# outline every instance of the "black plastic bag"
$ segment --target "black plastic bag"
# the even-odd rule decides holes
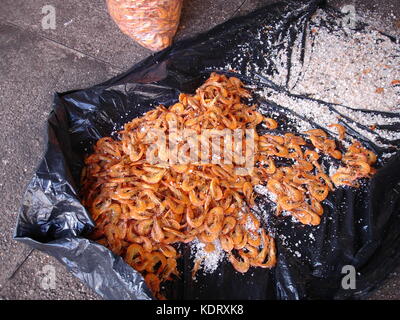
[[[254,49],[248,58],[273,72],[274,66],[259,56],[261,50],[259,40],[254,38],[254,31],[266,24],[270,29],[270,43],[263,43],[263,50],[283,39],[290,44],[307,31],[308,21],[322,1],[283,2],[262,8],[244,17],[236,18],[192,39],[181,41],[134,66],[129,71],[106,82],[87,89],[55,94],[54,107],[48,121],[48,140],[47,151],[25,193],[15,233],[15,239],[56,257],[75,275],[103,297],[109,299],[151,299],[151,294],[144,283],[141,275],[104,247],[86,238],[93,227],[93,222],[78,198],[80,174],[84,157],[99,138],[111,135],[125,123],[160,104],[170,105],[176,101],[180,92],[192,92],[215,70],[220,69],[236,56],[238,45],[249,44]],[[222,263],[214,274],[199,274],[196,282],[190,277],[193,264],[188,246],[182,246],[182,258],[178,261],[182,278],[168,283],[166,290],[168,299],[340,299],[364,297],[377,287],[398,264],[400,259],[400,152],[384,163],[380,161],[378,173],[360,189],[338,188],[324,203],[324,214],[319,227],[306,226],[271,217],[275,234],[284,234],[293,241],[303,240],[298,247],[298,256],[288,251],[281,238],[276,238],[278,257],[277,266],[270,270],[256,269],[244,275],[237,273],[228,262]],[[340,284],[344,275],[341,271],[344,265],[353,265],[357,271],[356,289],[344,290]],[[247,84],[281,90],[268,80],[255,73],[250,77],[244,77],[241,69],[236,75]],[[358,137],[379,155],[384,151],[364,137]],[[272,103],[255,98],[265,109],[277,108]],[[316,242],[306,242],[303,237],[312,231]]]

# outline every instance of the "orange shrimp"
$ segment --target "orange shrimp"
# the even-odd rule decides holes
[[[152,273],[148,273],[144,278],[145,281],[147,286],[149,287],[151,291],[157,295],[159,293],[160,289],[160,280],[158,276]]]
[[[337,129],[338,130],[339,138],[340,140],[344,140],[346,131],[345,127],[339,124],[331,124],[327,126],[329,127],[333,127]]]
[[[224,219],[223,223],[223,227],[221,233],[225,235],[229,233],[229,232],[233,230],[236,224],[236,219],[234,217],[230,216],[226,216]]]
[[[270,118],[265,118],[264,116],[264,121],[266,126],[268,129],[273,130],[277,128],[278,126],[278,124],[274,119]]]
[[[221,244],[222,249],[227,252],[231,252],[234,248],[234,244],[233,241],[230,236],[226,235],[220,235],[219,239]]]
[[[91,237],[125,259],[135,269],[142,273],[156,298],[164,298],[160,293],[160,284],[180,275],[177,269],[179,253],[173,243],[190,243],[196,239],[204,244],[206,251],[213,251],[218,241],[234,267],[238,272],[247,272],[251,266],[269,268],[276,264],[276,248],[274,240],[261,226],[260,220],[250,210],[256,201],[255,185],[263,185],[274,197],[277,215],[284,211],[304,224],[319,225],[324,209],[321,203],[336,186],[346,184],[357,187],[359,178],[368,178],[377,171],[373,166],[378,157],[356,140],[344,152],[337,150],[335,140],[329,139],[325,131],[318,129],[308,130],[304,137],[292,133],[260,135],[254,132],[254,150],[252,155],[255,167],[251,169],[242,166],[242,160],[249,160],[243,131],[239,139],[227,139],[215,134],[214,130],[225,131],[253,129],[263,121],[270,131],[278,128],[278,121],[263,116],[254,105],[246,105],[241,99],[250,95],[239,79],[213,73],[207,81],[192,94],[179,94],[179,101],[169,107],[161,105],[126,124],[119,134],[119,139],[102,138],[95,145],[93,154],[85,158],[81,177],[82,203],[90,212],[96,225]],[[328,176],[319,160],[321,152],[341,161],[342,165],[332,177]],[[203,146],[212,150],[223,143],[223,152],[215,162],[213,151],[205,154]],[[160,163],[151,163],[146,159],[149,151],[159,158]],[[171,162],[169,158],[176,151],[183,162]],[[197,144],[201,150],[188,150],[186,142]],[[202,260],[194,262],[193,276],[201,266]],[[345,133],[341,125],[332,125],[338,130],[340,139]],[[210,130],[213,134],[205,139],[204,130]],[[189,129],[189,134],[178,135],[178,131]],[[177,144],[164,144],[163,137]],[[155,151],[150,148],[156,143],[160,146]],[[228,148],[231,143],[238,151]]]
[[[191,209],[189,205],[187,208],[186,215],[186,220],[189,225],[193,228],[197,228],[201,226],[205,220],[206,214],[201,214],[196,218],[194,217],[194,213],[192,209]]]
[[[240,256],[242,260],[242,261],[237,260],[233,254],[230,254],[228,258],[235,270],[241,273],[245,273],[249,270],[250,264],[249,259],[246,255],[242,253]]]
[[[160,247],[160,251],[168,258],[176,258],[177,256],[177,252],[175,248],[170,245],[165,244],[161,244]]]
[[[154,251],[149,253],[145,253],[145,257],[146,261],[147,261],[145,270],[150,273],[159,274],[162,272],[165,267],[167,262],[165,256],[161,253],[157,251]]]
[[[212,234],[212,233],[219,234],[223,227],[224,213],[224,211],[222,207],[214,207],[214,208],[210,210],[207,214],[206,219],[205,228],[208,232]]]
[[[147,261],[145,261],[145,252],[143,248],[138,244],[133,243],[129,246],[125,255],[125,260],[129,265],[133,266],[136,270],[140,271],[145,270],[147,263]]]

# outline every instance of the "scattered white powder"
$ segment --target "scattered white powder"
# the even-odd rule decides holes
[[[345,122],[349,133],[353,130],[380,147],[391,148],[400,137],[400,131],[378,128],[382,125],[400,124],[400,84],[396,83],[400,80],[400,44],[376,29],[377,23],[372,19],[368,21],[366,15],[356,17],[364,22],[372,22],[373,27],[367,24],[362,29],[352,30],[341,26],[342,19],[327,11],[320,9],[313,16],[308,27],[304,47],[300,35],[292,45],[287,34],[281,34],[280,39],[275,39],[275,33],[271,32],[268,26],[264,26],[252,34],[259,44],[247,43],[239,45],[235,52],[234,58],[220,70],[243,70],[246,76],[262,84],[252,91],[265,100],[260,106],[260,111],[265,111],[271,117],[269,104],[273,103],[288,119],[288,125],[292,125],[300,132],[314,128],[318,125],[326,129],[328,124]],[[377,110],[386,112],[386,114],[371,113],[362,110]],[[337,136],[336,130],[327,130],[332,135]],[[291,56],[287,55],[289,44],[292,49]],[[312,99],[322,100],[328,104],[325,105]],[[347,147],[351,141],[350,137],[344,143]],[[288,69],[290,62],[290,76],[288,81]],[[381,24],[378,30],[385,30]]]
[[[395,155],[397,153],[395,152],[391,153],[386,153],[382,155],[383,158],[388,159]]]
[[[234,56],[226,65],[209,69],[225,71],[243,70],[245,76],[258,82],[257,86],[248,86],[260,99],[259,111],[275,120],[283,113],[287,125],[293,127],[300,133],[320,126],[332,136],[338,137],[338,132],[333,128],[328,128],[329,124],[338,123],[345,124],[347,131],[346,139],[340,142],[346,147],[350,146],[355,131],[375,144],[388,150],[381,155],[381,159],[387,159],[396,154],[397,142],[400,138],[400,132],[389,128],[400,124],[400,84],[397,83],[400,78],[400,45],[378,31],[385,28],[376,28],[378,21],[368,20],[364,15],[363,20],[373,26],[366,26],[360,30],[343,29],[338,18],[333,22],[331,14],[319,9],[311,20],[303,51],[303,39],[298,37],[292,47],[292,53],[290,57],[290,76],[287,82],[289,59],[287,50],[290,43],[288,35],[283,35],[279,40],[275,39],[268,26],[261,27],[253,36],[259,41],[259,47],[249,43],[239,45],[235,50]],[[272,193],[263,185],[256,185],[253,190],[271,205],[267,208],[255,205],[252,210],[260,220],[267,222],[271,211],[276,208],[276,195]],[[223,259],[223,254],[204,252],[204,244],[197,242],[195,256],[204,259],[203,270],[215,270],[219,261]],[[291,243],[290,235],[277,234],[283,247],[299,259],[303,254],[292,248],[301,248],[301,241]],[[331,176],[337,171],[337,165],[328,160],[324,169]],[[305,241],[315,241],[314,233],[306,233]],[[246,227],[251,230],[253,224],[249,221]],[[259,57],[262,61],[253,60],[254,56]]]
[[[339,167],[336,167],[332,165],[333,166],[330,166],[328,173],[328,174],[330,177],[334,175],[336,172],[338,168]]]
[[[308,121],[306,122],[298,121],[294,123],[299,132],[309,130],[317,125],[323,127],[325,131],[334,136],[338,136],[337,131],[328,129],[328,124],[338,123],[342,115],[347,117],[346,123],[349,128],[357,132],[370,140],[378,146],[387,147],[392,144],[382,142],[381,139],[395,140],[400,138],[400,132],[396,132],[385,130],[377,130],[371,131],[368,128],[375,125],[379,120],[379,124],[392,124],[396,120],[390,119],[387,123],[382,116],[375,117],[371,115],[367,117],[361,116],[360,111],[354,111],[351,109],[340,106],[335,106],[330,108],[315,101],[291,96],[289,96],[285,93],[272,91],[266,87],[257,93],[261,96],[288,109],[295,114],[305,117]],[[262,105],[259,110],[264,113],[266,112]],[[357,123],[362,124],[365,128],[360,127]],[[370,118],[371,122],[367,123]]]
[[[354,108],[364,109],[394,111],[400,108],[399,86],[392,85],[392,80],[400,80],[400,45],[367,25],[362,31],[339,28],[332,28],[332,24],[324,25],[329,15],[324,10],[319,10],[311,22],[311,35],[307,37],[305,46],[304,63],[299,62],[302,51],[302,40],[299,36],[293,48],[289,83],[286,83],[288,57],[285,52],[277,56],[276,61],[278,72],[271,80],[276,83],[286,87],[292,94],[306,94],[311,97],[333,103],[342,104]]]
[[[190,244],[191,248],[191,256],[193,259],[193,261],[201,261],[199,270],[201,270],[205,273],[213,273],[218,267],[221,262],[222,262],[226,255],[225,251],[222,248],[219,240],[215,240],[213,243],[215,249],[211,252],[207,252],[205,249],[206,245],[195,238]]]
[[[266,186],[260,185],[255,185],[254,188],[254,192],[255,192],[262,195],[266,197],[270,200],[272,201],[276,201],[277,197],[276,195],[268,190]]]
[[[253,189],[255,193],[261,195],[264,200],[266,200],[269,206],[269,211],[275,212],[276,208],[276,201],[277,197],[275,194],[268,190],[266,186],[260,185],[255,185]],[[264,206],[265,205],[260,206],[256,204],[251,208],[251,210],[258,219],[268,225],[268,221],[270,213]],[[270,234],[271,232],[273,230],[270,230]]]
[[[249,217],[251,216],[247,216],[246,222],[244,226],[247,229],[245,230],[252,231],[257,231],[257,229],[255,225],[253,220]]]
[[[279,240],[280,239],[283,246],[287,246],[288,244],[288,238],[290,238],[290,236],[287,236],[283,234],[280,234],[279,236]]]

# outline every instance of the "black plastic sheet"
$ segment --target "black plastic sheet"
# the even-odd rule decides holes
[[[239,45],[247,45],[253,49],[247,58],[273,73],[275,68],[271,60],[260,55],[282,41],[290,44],[282,49],[290,56],[290,46],[299,37],[304,38],[309,30],[309,20],[323,1],[304,1],[282,2],[262,8],[244,17],[233,19],[191,39],[178,42],[171,47],[151,56],[133,67],[129,71],[106,82],[87,89],[56,94],[52,112],[48,120],[48,139],[46,152],[24,196],[15,233],[15,239],[56,257],[77,277],[106,299],[152,299],[151,294],[144,283],[141,275],[104,247],[86,238],[95,224],[78,199],[80,173],[84,158],[98,138],[111,135],[125,123],[159,104],[169,105],[175,102],[180,92],[192,92],[215,70],[220,70],[236,56]],[[198,274],[196,282],[191,277],[192,262],[189,246],[181,245],[182,257],[178,262],[182,277],[165,285],[168,299],[334,299],[363,298],[376,288],[400,262],[400,153],[387,161],[378,163],[378,172],[359,189],[337,188],[324,203],[324,214],[319,227],[304,226],[284,218],[271,217],[271,231],[276,234],[278,265],[270,270],[252,268],[246,275],[238,274],[228,262],[223,262],[213,274]],[[287,90],[277,86],[266,77],[253,72],[250,77],[239,67],[234,75],[239,77],[248,85],[276,90]],[[346,265],[352,265],[357,269],[356,289],[343,289],[341,268]],[[270,27],[269,40],[262,43],[254,36],[259,27]],[[256,96],[255,101],[267,112],[279,107]],[[355,132],[351,132],[380,155],[385,151]],[[293,245],[298,245],[296,256],[284,241],[293,241]],[[311,242],[304,238],[312,232],[315,241]],[[268,203],[259,201],[258,205],[267,207]],[[285,234],[286,240],[280,239],[279,234]],[[400,116],[395,114],[385,114],[391,117]],[[327,8],[333,16],[338,14]],[[283,120],[286,112],[281,112]]]

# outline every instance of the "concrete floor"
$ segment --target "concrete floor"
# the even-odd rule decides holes
[[[136,44],[120,32],[107,13],[104,0],[81,1],[71,0],[52,0],[51,4],[56,8],[56,30],[43,30],[41,26],[42,14],[42,7],[49,4],[49,0],[2,0],[0,11],[0,125],[2,129],[0,133],[1,158],[0,167],[0,207],[4,210],[0,223],[0,299],[100,299],[97,295],[67,272],[55,259],[14,241],[12,237],[22,193],[33,173],[43,151],[45,122],[51,106],[53,92],[60,92],[90,86],[106,80],[119,73],[148,56],[150,52]],[[202,0],[185,0],[181,22],[176,39],[180,39],[208,29],[236,15],[243,14],[272,1],[254,0],[232,0],[228,1]],[[370,9],[379,18],[387,20],[387,31],[394,30],[395,26],[399,29],[400,8],[398,0],[384,1],[378,6],[372,1],[345,1],[335,0],[330,2],[335,6],[340,7],[345,4],[354,4],[357,10],[364,11]],[[400,267],[377,292],[372,295],[371,299],[400,299]],[[49,265],[54,266],[56,274],[56,288],[45,288],[42,282],[44,268]],[[389,16],[390,11],[399,18]]]

